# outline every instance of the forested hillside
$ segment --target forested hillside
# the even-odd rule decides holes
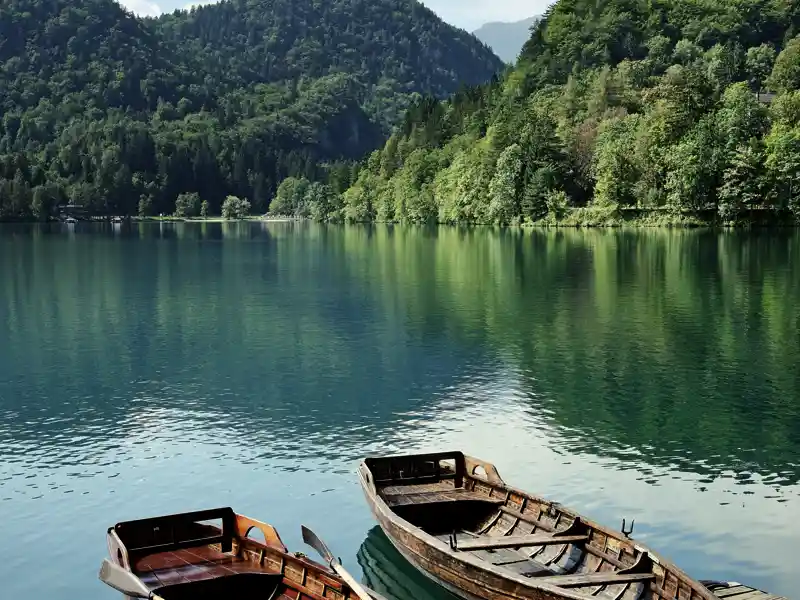
[[[667,222],[715,220],[745,222],[764,215],[785,218],[800,214],[800,4],[782,0],[559,0],[536,26],[514,70],[495,83],[462,92],[445,102],[425,98],[409,111],[399,132],[379,151],[373,153],[355,185],[344,194],[340,212],[331,214],[354,220],[382,220],[501,223],[533,222],[616,223],[632,214]]]
[[[502,68],[502,62],[474,37],[447,25],[420,4],[398,0],[231,0],[154,19],[138,19],[111,0],[8,0],[0,6],[0,220],[49,217],[57,204],[74,203],[100,214],[173,213],[178,194],[198,193],[212,213],[218,213],[227,194],[250,199],[255,212],[266,210],[279,182],[290,175],[325,179],[339,192],[352,182],[355,167],[348,162],[379,146],[415,94],[428,93],[443,98],[465,84],[487,81]]]

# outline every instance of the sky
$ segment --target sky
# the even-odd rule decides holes
[[[473,31],[486,22],[495,21],[514,21],[541,14],[552,0],[424,0],[423,3],[435,12],[445,21],[458,27]],[[209,0],[121,0],[121,3],[136,14],[152,16],[179,8],[187,8],[195,3],[205,3]]]

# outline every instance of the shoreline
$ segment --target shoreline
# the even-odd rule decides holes
[[[595,207],[570,208],[559,215],[549,214],[535,221],[517,222],[501,224],[478,222],[450,222],[446,221],[408,222],[395,219],[385,220],[351,221],[340,219],[319,222],[328,224],[389,225],[496,227],[527,230],[538,229],[643,229],[650,228],[695,229],[701,228],[718,229],[776,229],[797,228],[800,223],[789,210],[777,211],[765,208],[750,209],[735,220],[722,221],[715,210],[702,210],[673,212],[660,208],[627,208],[619,209]],[[187,218],[171,216],[122,217],[124,223],[138,222],[169,223],[198,223],[270,222],[277,223],[300,222],[318,222],[308,217],[269,215],[247,216],[242,219],[226,219],[220,216]],[[75,220],[76,223],[113,223],[112,218],[101,216]],[[37,223],[37,220],[9,220],[4,223]],[[44,223],[67,223],[62,219],[53,219]]]

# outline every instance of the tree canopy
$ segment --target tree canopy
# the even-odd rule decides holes
[[[503,65],[486,46],[468,34],[447,25],[419,3],[402,0],[230,0],[152,19],[139,19],[111,0],[8,0],[0,5],[0,219],[47,218],[60,203],[78,204],[97,214],[173,213],[179,194],[198,194],[209,210],[217,215],[229,195],[249,199],[253,211],[265,212],[280,182],[288,176],[330,180],[337,193],[349,186],[355,174],[352,162],[379,146],[416,96],[425,93],[442,99],[463,85],[488,81]]]
[[[781,0],[558,0],[535,26],[517,64],[498,80],[460,91],[447,101],[426,97],[416,102],[383,148],[371,154],[354,185],[344,193],[343,216],[356,220],[368,218],[408,221],[516,223],[524,222],[615,223],[628,214],[663,215],[667,221],[750,222],[755,214],[800,217],[800,70],[800,8]]]

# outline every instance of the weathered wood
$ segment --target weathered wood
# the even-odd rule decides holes
[[[722,587],[712,586],[712,590],[718,598],[730,600],[788,600],[784,597],[768,593],[743,584],[735,583],[737,584],[728,584],[728,587]]]
[[[508,515],[533,525],[546,531],[554,531],[554,527],[548,523],[542,521],[531,515],[527,515],[503,505],[500,510]]]
[[[379,486],[390,485],[398,485],[396,484],[408,485],[435,482],[448,479],[455,479],[455,474],[447,473],[443,474],[421,476],[398,479],[396,478],[386,478],[388,479],[375,480],[375,484]]]
[[[557,536],[544,534],[536,535],[506,536],[493,538],[485,537],[463,541],[456,544],[456,549],[463,551],[483,549],[524,547],[554,545],[579,543],[587,541],[588,537],[585,535]]]
[[[655,575],[651,573],[636,573],[620,574],[615,571],[607,571],[609,572],[591,573],[583,575],[569,575],[537,578],[538,583],[546,583],[566,588],[591,586],[598,585],[607,585],[625,583],[632,583],[648,581],[655,579]]]
[[[734,596],[752,591],[752,588],[746,587],[748,586],[739,585],[730,588],[726,588],[718,590],[714,590],[716,595],[721,598],[725,598],[730,596]]]
[[[742,594],[753,591],[753,590],[745,585],[736,585],[736,586],[720,589],[722,590],[714,590],[714,592],[718,597],[722,598],[726,598],[729,596],[735,596],[738,594]]]
[[[759,590],[750,589],[744,593],[736,595],[731,598],[734,600],[765,600],[766,597],[764,593]]]
[[[228,508],[122,522],[107,531],[111,561],[136,575],[144,585],[157,594],[180,587],[182,597],[207,596],[236,599],[252,597],[297,600],[359,600],[357,596],[342,578],[326,566],[313,561],[301,554],[289,553],[273,526],[237,514]],[[247,535],[254,528],[263,532],[266,544]],[[222,518],[222,528],[200,522]]]
[[[504,500],[495,498],[490,498],[482,494],[471,492],[463,488],[457,488],[447,491],[437,491],[389,494],[382,494],[383,498],[389,506],[395,506],[413,504],[427,504],[441,502],[452,502],[468,500],[473,501],[481,501],[496,504],[502,504]]]

